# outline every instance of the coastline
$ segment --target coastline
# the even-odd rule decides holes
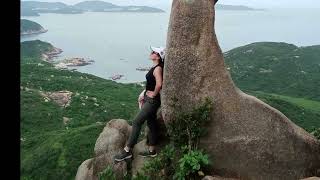
[[[63,50],[59,48],[53,47],[53,49],[47,52],[45,52],[41,54],[42,60],[44,60],[44,61],[52,63],[52,59],[63,52]]]
[[[21,32],[20,35],[22,36],[33,35],[38,34],[45,33],[49,30],[45,29],[40,29],[42,30],[35,31],[31,31]]]

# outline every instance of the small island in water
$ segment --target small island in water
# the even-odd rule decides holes
[[[33,21],[28,20],[24,19],[21,19],[20,24],[20,35],[25,35],[38,34],[47,32],[49,30],[44,29],[41,25]]]
[[[158,8],[146,6],[121,6],[113,4],[108,2],[96,0],[92,1],[85,1],[72,5],[68,5],[61,2],[49,2],[27,1],[21,1],[21,15],[24,16],[39,16],[40,14],[38,13],[47,13],[68,14],[79,14],[87,12],[129,12],[152,13],[157,13],[166,12],[163,10]]]
[[[223,10],[238,11],[262,11],[265,9],[258,9],[242,5],[231,5],[221,4],[217,4],[215,7],[216,10]]]

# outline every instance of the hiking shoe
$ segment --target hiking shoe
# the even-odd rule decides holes
[[[138,154],[143,157],[156,157],[157,155],[157,154],[156,150],[152,151],[152,152],[148,150],[141,152]]]
[[[126,159],[132,158],[132,154],[131,150],[128,152],[126,152],[123,148],[122,150],[119,154],[115,155],[115,161],[119,161],[118,162],[122,161]]]

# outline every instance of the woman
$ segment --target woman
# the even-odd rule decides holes
[[[164,48],[151,47],[152,53],[151,51],[150,58],[153,62],[153,66],[146,75],[146,88],[141,94],[138,99],[141,109],[133,121],[132,127],[132,131],[125,147],[120,153],[115,156],[115,161],[122,161],[126,159],[132,158],[132,151],[134,146],[137,142],[140,132],[142,126],[145,121],[147,121],[147,125],[149,129],[149,132],[147,138],[148,149],[144,152],[140,152],[139,155],[146,157],[153,157],[158,156],[155,147],[157,140],[157,124],[156,117],[157,111],[161,104],[160,95],[160,91],[162,86],[163,76],[163,66],[165,51],[164,53]]]

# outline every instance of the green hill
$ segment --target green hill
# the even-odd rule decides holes
[[[84,2],[80,2],[74,5],[74,7],[78,8],[79,9],[87,10],[92,11],[103,11],[104,9],[113,8],[117,8],[118,6],[111,3],[106,2],[102,1],[82,1]]]
[[[320,46],[298,47],[294,45],[285,43],[265,42],[260,42],[258,43],[254,43],[231,50],[225,53],[225,62],[236,85],[241,89],[253,91],[261,91],[269,93],[274,93],[288,96],[304,98],[317,101],[320,101],[320,93],[319,89],[320,85]]]
[[[97,138],[102,131],[106,122],[114,118],[121,118],[129,120],[133,119],[138,111],[137,97],[143,89],[140,85],[134,84],[123,84],[101,78],[91,75],[74,71],[56,69],[50,64],[40,60],[40,54],[50,51],[54,48],[51,44],[40,41],[27,41],[21,43],[21,88],[20,92],[21,98],[21,119],[20,123],[21,127],[21,141],[20,145],[21,149],[21,179],[50,179],[69,180],[74,179],[79,165],[86,159],[93,157],[93,149]],[[300,126],[308,130],[314,127],[320,127],[319,108],[319,102],[299,98],[295,98],[260,92],[248,92],[248,94],[255,95],[265,102],[275,107]],[[52,100],[46,99],[43,94],[49,92],[56,92],[59,91],[68,91],[72,92],[70,106],[64,108],[60,106]],[[63,121],[66,117],[70,120],[66,123]]]
[[[20,34],[23,35],[32,34],[43,33],[47,31],[39,24],[33,21],[27,20],[25,19],[21,19],[20,24]]]
[[[43,53],[52,51],[54,48],[54,46],[52,44],[38,40],[33,40],[35,41],[26,41],[22,43],[21,42],[20,48],[21,63],[26,63],[26,59],[29,58],[40,58]]]

